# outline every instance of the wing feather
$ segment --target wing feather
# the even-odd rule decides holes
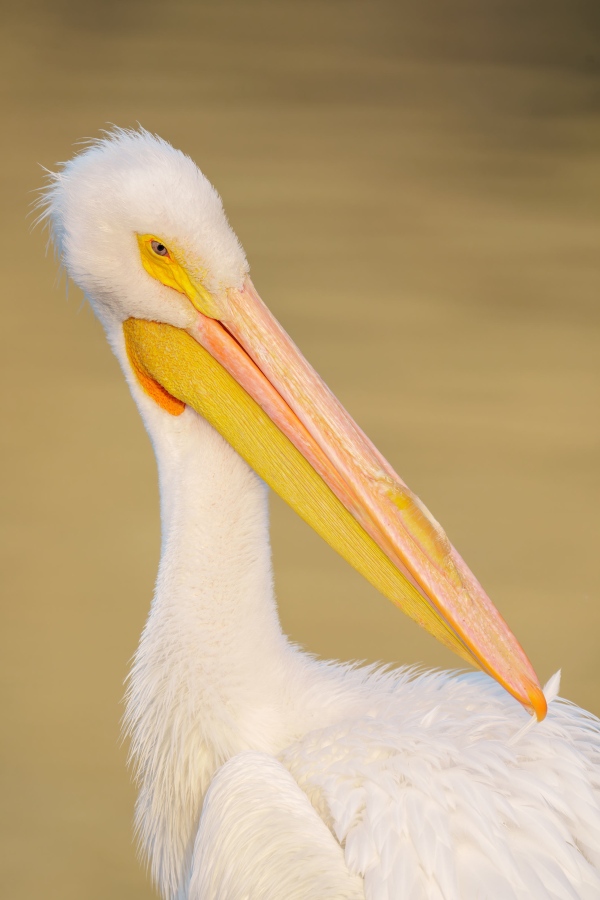
[[[312,734],[286,750],[280,757],[342,845],[349,870],[364,878],[366,900],[433,900],[486,900],[565,900],[600,897],[600,721],[571,704],[555,699],[545,722],[525,729],[519,710],[483,675],[458,676],[429,673],[399,685],[397,693],[382,691],[379,705],[374,699],[367,713]]]
[[[322,900],[365,900],[362,879],[349,873],[341,848],[286,769],[275,758],[263,753],[248,751],[233,757],[215,775],[206,796],[194,848],[191,876],[185,897],[189,900]]]

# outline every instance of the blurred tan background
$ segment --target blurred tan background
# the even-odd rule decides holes
[[[149,604],[160,547],[156,481],[152,451],[104,337],[75,288],[66,296],[41,232],[28,233],[27,207],[46,167],[72,156],[75,142],[107,126],[144,124],[193,156],[218,188],[251,262],[255,284],[285,326],[368,434],[437,516],[520,638],[544,681],[562,666],[564,695],[600,713],[600,603],[598,553],[598,351],[600,268],[600,8],[595,0],[522,4],[517,0],[258,2],[25,2],[3,6],[0,45],[2,105],[2,475],[2,754],[0,895],[8,900],[92,900],[154,896],[134,851],[131,829],[134,795],[118,734],[124,680]],[[365,584],[277,500],[273,505],[276,580],[284,626],[293,638],[321,655],[448,666],[459,664]]]

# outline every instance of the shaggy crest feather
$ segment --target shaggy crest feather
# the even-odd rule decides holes
[[[140,789],[135,818],[139,841],[164,898],[184,900],[295,900],[388,900],[399,896],[419,900],[594,898],[600,897],[600,723],[594,717],[556,697],[557,679],[546,686],[551,709],[545,722],[533,725],[513,700],[485,675],[360,667],[317,660],[289,644],[280,627],[273,590],[266,486],[234,450],[189,406],[177,417],[164,412],[139,386],[126,354],[122,322],[130,316],[186,327],[192,313],[185,297],[152,280],[141,266],[134,232],[154,233],[178,247],[192,272],[197,267],[212,292],[239,286],[249,270],[244,253],[225,216],[219,196],[189,158],[148,132],[113,130],[51,176],[39,217],[50,222],[62,264],[90,299],[124,371],[156,450],[161,494],[162,552],[154,599],[129,678],[125,724],[131,739],[131,760]]]
[[[120,320],[144,310],[159,319],[164,312],[166,289],[157,283],[150,284],[139,264],[135,233],[151,233],[176,246],[191,272],[199,271],[208,289],[217,293],[226,286],[240,286],[249,268],[242,248],[226,217],[219,194],[190,158],[160,138],[140,128],[136,131],[114,128],[104,138],[91,142],[56,173],[48,173],[48,183],[39,200],[37,222],[49,222],[53,242],[61,262],[73,280],[84,292],[104,323],[108,314]],[[170,305],[180,314],[171,316],[173,324],[181,325],[190,318],[186,305],[172,298]],[[111,274],[110,283],[104,275],[109,270]]]

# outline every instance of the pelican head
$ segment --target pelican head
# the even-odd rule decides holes
[[[190,327],[194,318],[194,308],[181,290],[174,289],[159,277],[148,279],[148,261],[161,262],[160,255],[152,250],[151,235],[160,238],[192,282],[202,286],[209,297],[225,296],[228,288],[241,289],[249,269],[243,249],[228,222],[218,193],[190,158],[161,139],[144,132],[116,130],[75,157],[52,180],[46,195],[51,216],[54,241],[62,262],[73,280],[81,287],[102,321],[122,322],[131,316],[168,323],[181,328]],[[146,234],[149,241],[139,241]]]
[[[121,363],[152,436],[172,425],[187,407],[210,422],[257,473],[366,578],[421,625],[465,659],[489,673],[539,719],[546,714],[546,700],[524,652],[436,520],[388,464],[336,400],[261,301],[251,281],[245,254],[225,215],[218,193],[189,158],[149,132],[118,130],[88,147],[53,176],[45,195],[46,211],[62,263],[92,304]]]

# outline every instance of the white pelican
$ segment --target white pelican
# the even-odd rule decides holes
[[[554,700],[545,722],[546,703],[556,695],[556,681],[544,694],[522,649],[440,527],[340,406],[261,302],[250,280],[248,263],[214,189],[190,159],[148,132],[115,131],[74,158],[52,177],[43,201],[62,263],[90,301],[118,358],[155,448],[159,472],[163,537],[156,593],[130,676],[126,717],[139,789],[136,817],[139,838],[163,897],[200,900],[332,900],[570,898],[600,898],[600,722],[564,700]],[[273,594],[265,481],[370,581],[434,635],[484,672],[468,674],[377,670],[316,660],[291,646],[281,630]],[[533,715],[529,722],[514,697]]]

